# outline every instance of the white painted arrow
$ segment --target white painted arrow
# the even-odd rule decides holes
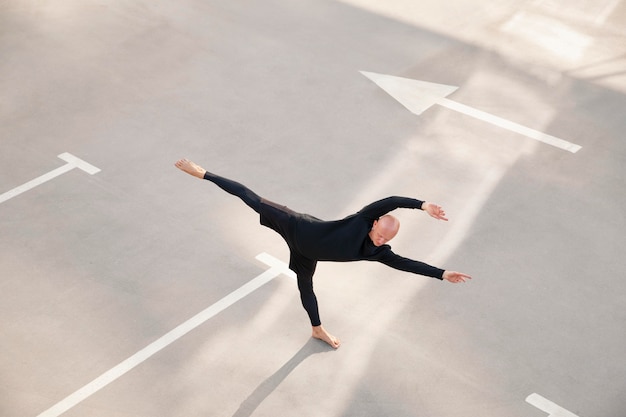
[[[371,80],[414,114],[419,115],[434,105],[437,104],[508,130],[573,153],[581,149],[581,146],[524,126],[448,99],[446,97],[456,91],[458,87],[375,73],[360,71],[363,75]]]

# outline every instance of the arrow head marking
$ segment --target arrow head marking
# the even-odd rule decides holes
[[[446,97],[458,89],[459,87],[416,80],[370,72],[360,71],[363,75],[371,80],[405,107],[414,114],[419,115],[442,99]]]

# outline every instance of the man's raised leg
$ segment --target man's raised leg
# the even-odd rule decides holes
[[[176,167],[189,174],[198,178],[203,179],[206,172],[207,171],[193,162],[186,159],[182,159],[175,163]]]
[[[243,201],[256,212],[260,213],[260,205],[262,201],[262,198],[242,184],[224,177],[211,173],[193,162],[186,159],[181,159],[175,163],[175,166],[185,172],[195,177],[213,182],[216,185],[228,193],[240,198]]]

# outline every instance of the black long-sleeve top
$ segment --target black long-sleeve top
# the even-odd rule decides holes
[[[444,270],[427,264],[400,256],[394,253],[389,245],[375,246],[368,234],[372,228],[373,222],[394,209],[401,208],[420,209],[424,201],[411,198],[394,196],[386,198],[367,205],[358,212],[343,219],[334,221],[324,221],[309,215],[301,214],[297,216],[292,236],[294,246],[299,253],[309,259],[320,261],[356,261],[360,260],[377,261],[396,269],[436,278],[442,279]]]

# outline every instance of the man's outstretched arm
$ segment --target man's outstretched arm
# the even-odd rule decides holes
[[[424,203],[424,201],[413,198],[396,196],[391,196],[371,203],[359,210],[359,213],[371,219],[377,219],[386,214],[398,208],[420,209]]]
[[[395,269],[413,273],[451,282],[452,283],[461,283],[472,278],[467,274],[455,271],[444,270],[430,265],[423,262],[417,261],[397,255],[389,249],[382,256],[376,260]]]
[[[413,198],[395,196],[382,199],[372,203],[362,208],[359,212],[369,217],[376,219],[398,208],[420,209],[426,212],[433,218],[440,220],[448,221],[445,212],[442,207],[437,204]]]

